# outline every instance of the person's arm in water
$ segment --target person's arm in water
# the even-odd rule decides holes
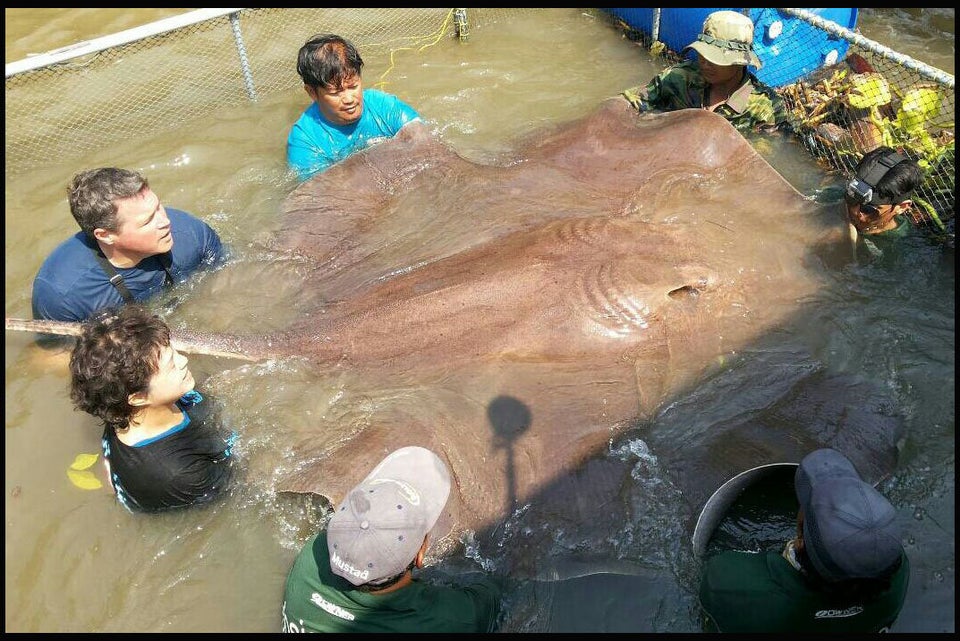
[[[216,269],[226,262],[229,254],[228,249],[214,229],[204,221],[184,211],[173,208],[167,208],[167,212],[173,226],[175,242],[172,251],[172,267],[177,282],[183,282],[195,272],[201,270]]]
[[[287,140],[287,165],[294,171],[301,182],[328,169],[335,164],[364,149],[372,143],[395,136],[417,123],[422,123],[418,112],[394,95],[371,89],[364,91],[364,103],[363,114],[348,138],[335,127],[324,120],[316,104],[307,109],[292,127]]]
[[[324,146],[315,141],[305,120],[308,114],[304,114],[292,127],[288,136],[286,153],[288,166],[296,175],[298,180],[302,182],[314,175],[325,170],[335,162],[336,158],[327,153]],[[310,109],[316,109],[315,105]]]
[[[668,109],[664,88],[664,83],[673,68],[668,68],[655,76],[645,85],[634,87],[624,90],[621,94],[632,106],[640,112]]]
[[[31,345],[27,346],[25,353],[29,367],[38,373],[47,373],[51,371],[67,371],[69,365],[70,353],[74,345],[75,339],[71,337],[60,337],[45,335],[38,335],[38,337]]]
[[[789,115],[782,97],[773,89],[753,77],[754,91],[750,98],[747,109],[751,114],[756,123],[755,128],[759,133],[770,134],[778,132],[792,133],[792,125],[789,119]]]

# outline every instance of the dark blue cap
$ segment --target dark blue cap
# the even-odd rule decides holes
[[[795,476],[796,491],[803,514],[804,547],[810,560],[823,579],[834,582],[857,578],[874,578],[887,575],[902,554],[900,531],[896,521],[896,510],[888,500],[868,483],[863,481],[850,461],[838,451],[827,448],[817,450],[809,454],[801,461]]]

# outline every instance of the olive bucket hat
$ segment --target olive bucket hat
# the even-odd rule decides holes
[[[762,63],[753,51],[754,25],[751,19],[744,15],[735,11],[724,10],[714,12],[708,15],[696,40],[682,50],[694,49],[701,56],[716,65],[724,66],[737,65],[751,65],[758,69],[762,67]]]

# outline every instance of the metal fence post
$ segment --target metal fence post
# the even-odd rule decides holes
[[[254,86],[253,79],[239,24],[239,12],[231,13],[229,17],[237,49],[244,78],[245,87],[249,98],[253,101],[258,100]]]

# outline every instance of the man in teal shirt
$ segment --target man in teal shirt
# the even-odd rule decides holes
[[[374,143],[394,136],[408,123],[421,121],[415,110],[395,96],[373,89],[363,90],[361,75],[363,61],[359,53],[350,41],[334,34],[319,34],[307,41],[299,51],[297,70],[303,81],[305,90],[313,102],[303,113],[291,129],[287,143],[287,157],[289,166],[296,172],[300,180],[304,180]]]
[[[818,449],[805,457],[796,471],[795,484],[800,506],[797,537],[787,543],[783,553],[726,551],[706,559],[700,589],[700,603],[707,617],[707,629],[722,632],[768,632],[847,633],[888,631],[902,608],[909,581],[909,563],[901,543],[895,508],[876,490],[860,478],[850,461],[834,449]]]
[[[436,585],[413,577],[413,569],[423,567],[430,532],[445,507],[450,489],[450,474],[445,464],[435,453],[420,447],[404,447],[388,455],[336,508],[325,530],[308,540],[295,561],[287,579],[282,610],[283,632],[492,632],[500,613],[501,591],[500,584],[489,576],[465,586]]]

